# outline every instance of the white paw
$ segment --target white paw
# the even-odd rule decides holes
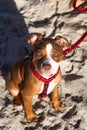
[[[23,106],[21,105],[19,106],[15,106],[15,110],[20,111],[24,110],[23,109]]]

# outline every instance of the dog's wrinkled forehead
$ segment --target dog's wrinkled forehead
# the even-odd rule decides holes
[[[47,52],[51,51],[53,48],[57,50],[61,50],[61,46],[60,46],[56,43],[54,39],[48,39],[50,40],[46,39],[42,41],[40,42],[42,43],[38,43],[40,44],[35,46],[35,50],[40,49],[46,49]]]
[[[51,51],[53,47],[52,44],[48,43],[46,46],[46,51],[48,56],[49,56]]]

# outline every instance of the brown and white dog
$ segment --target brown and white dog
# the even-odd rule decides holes
[[[23,105],[25,112],[27,121],[30,122],[35,121],[37,120],[37,116],[33,111],[32,106],[32,102],[33,96],[38,95],[40,99],[46,97],[47,94],[52,93],[52,103],[54,107],[55,110],[59,110],[63,109],[64,106],[62,102],[60,101],[59,96],[58,89],[58,85],[62,78],[61,72],[60,69],[60,62],[62,59],[62,52],[64,47],[66,47],[70,46],[70,45],[67,39],[63,37],[59,36],[58,35],[55,39],[49,38],[43,38],[42,34],[38,33],[36,33],[31,35],[29,41],[28,39],[28,43],[33,45],[34,47],[33,59],[27,59],[19,62],[12,66],[12,67],[9,73],[7,74],[6,79],[6,87],[9,92],[14,98],[14,104],[17,105]]]

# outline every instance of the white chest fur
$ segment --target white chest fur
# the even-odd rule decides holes
[[[42,77],[46,78],[47,79],[51,78],[49,77],[56,74],[58,70],[59,66],[59,62],[57,62],[53,59],[51,55],[51,50],[52,52],[53,47],[51,43],[50,43],[46,45],[46,51],[47,55],[45,61],[44,59],[44,63],[49,63],[51,66],[51,72],[50,76],[43,73],[42,72]],[[54,79],[49,83],[47,91],[46,95],[47,94],[51,93],[54,88],[57,84],[56,80]],[[40,93],[42,93],[44,89],[44,82],[41,87]]]
[[[47,93],[45,94],[47,94],[51,93],[54,88],[55,87],[57,83],[56,84],[55,80],[56,79],[52,80],[49,84],[47,91]],[[42,93],[42,92],[44,88],[44,82],[41,87],[40,93]]]

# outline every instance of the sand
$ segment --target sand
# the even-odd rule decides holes
[[[52,2],[45,0],[0,0],[0,68],[4,65],[4,73],[6,73],[11,65],[27,56],[32,54],[33,48],[26,43],[30,33],[35,32],[39,32],[43,34],[47,37],[47,36],[54,37],[58,35],[65,36],[72,44],[80,38],[83,33],[87,31],[87,13],[80,13],[76,11],[70,11],[69,4],[70,0],[62,0],[58,3],[59,2]],[[87,37],[73,52],[68,55],[66,55],[60,65],[63,77],[62,81],[59,86],[60,93],[60,97],[66,106],[62,112],[58,112],[53,109],[49,96],[45,100],[39,101],[36,96],[33,102],[34,107],[34,111],[40,116],[38,122],[28,123],[26,121],[24,113],[24,109],[20,112],[13,107],[12,102],[12,98],[9,94],[5,87],[5,82],[1,74],[0,79],[0,130],[87,130]],[[87,1],[85,3],[87,6]]]

